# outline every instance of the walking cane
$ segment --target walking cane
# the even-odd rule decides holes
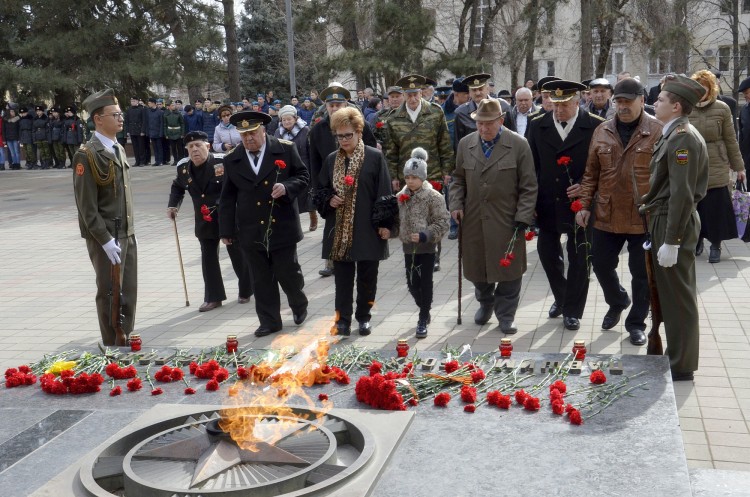
[[[462,269],[462,225],[463,224],[459,223],[458,230],[458,307],[457,324],[460,325],[462,324]]]
[[[190,304],[188,299],[188,295],[185,276],[184,267],[181,252],[180,244],[179,239],[176,222],[176,218],[172,218],[177,249],[182,278],[185,296],[186,301],[185,305],[187,308]]]

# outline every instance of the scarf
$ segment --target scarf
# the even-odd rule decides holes
[[[289,141],[293,141],[294,137],[308,124],[304,120],[298,117],[296,122],[291,130],[288,130],[282,126],[280,126],[280,136],[281,138]]]
[[[333,170],[333,187],[339,196],[343,197],[344,201],[342,205],[336,209],[336,220],[333,243],[331,254],[331,259],[335,261],[343,261],[348,260],[353,241],[354,219],[358,186],[358,179],[364,161],[365,149],[364,143],[361,139],[357,145],[347,167],[346,162],[346,153],[340,148],[335,159]],[[350,186],[345,184],[345,176],[351,176],[355,182]]]

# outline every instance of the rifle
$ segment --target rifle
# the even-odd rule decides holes
[[[461,299],[462,295],[462,277],[463,279],[462,270],[462,251],[463,247],[462,236],[462,219],[460,219],[458,229],[458,295],[457,324],[460,325],[462,324],[462,303]]]
[[[121,263],[112,264],[111,271],[110,307],[111,324],[115,332],[115,346],[125,346],[127,343],[127,338],[122,326],[123,322],[122,305],[122,299],[121,280],[120,276],[121,270]],[[121,220],[120,218],[114,218],[115,230],[114,237],[115,241],[119,246],[119,241],[118,237]]]
[[[652,327],[648,334],[647,355],[663,355],[663,346],[659,331],[659,327],[663,321],[659,297],[654,272],[655,267],[651,247],[645,251],[645,257],[647,276],[650,295],[650,300],[652,323]],[[645,215],[642,215],[643,222],[647,237],[647,244],[651,245],[650,235]]]

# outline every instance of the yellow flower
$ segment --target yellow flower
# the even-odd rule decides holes
[[[44,372],[47,373],[51,373],[57,375],[59,375],[61,371],[72,369],[76,366],[76,361],[58,361],[49,366],[51,367]]]

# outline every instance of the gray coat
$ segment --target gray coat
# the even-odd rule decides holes
[[[504,127],[489,159],[483,153],[478,132],[471,133],[461,140],[457,148],[456,165],[450,190],[451,210],[463,210],[462,235],[464,276],[472,282],[492,282],[511,281],[520,278],[526,270],[526,250],[524,234],[519,229],[513,252],[515,257],[510,266],[501,268],[500,261],[504,256],[513,235],[516,222],[532,224],[537,196],[537,184],[533,158],[527,140]]]

